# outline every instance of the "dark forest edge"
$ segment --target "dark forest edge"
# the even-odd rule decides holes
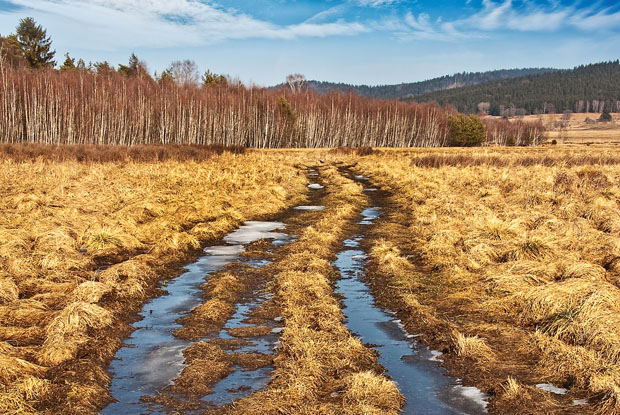
[[[50,39],[43,28],[31,19],[21,19],[15,34],[0,39],[0,142],[15,143],[102,145],[211,145],[261,148],[372,147],[422,147],[496,145],[535,145],[542,141],[543,125],[539,122],[492,120],[458,114],[452,107],[442,107],[434,103],[410,103],[361,97],[354,93],[332,92],[320,94],[306,88],[293,77],[289,87],[275,90],[245,85],[228,77],[207,71],[200,77],[195,63],[189,60],[173,62],[161,75],[151,75],[146,64],[132,53],[128,63],[115,68],[107,62],[86,63],[66,55],[64,63],[57,70]]]
[[[541,74],[536,74],[500,81],[488,82],[446,90],[430,92],[413,98],[418,102],[437,102],[442,105],[452,105],[459,111],[466,113],[482,113],[491,115],[512,117],[533,114],[547,114],[571,112],[582,113],[620,112],[620,60],[587,65],[582,65],[570,70],[558,70]]]
[[[488,82],[504,80],[535,74],[540,74],[557,70],[552,68],[523,68],[519,69],[504,69],[481,72],[463,72],[434,78],[422,81],[389,85],[379,85],[375,86],[340,83],[312,80],[307,80],[307,87],[319,93],[326,93],[332,90],[343,92],[353,92],[366,97],[385,99],[406,99],[415,100],[416,96],[427,93]],[[277,89],[285,85],[280,84],[271,88]]]

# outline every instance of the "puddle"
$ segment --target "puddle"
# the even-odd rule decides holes
[[[220,381],[212,388],[213,393],[205,396],[202,400],[219,406],[227,404],[246,396],[264,387],[269,381],[273,370],[272,366],[261,367],[255,370],[248,370],[238,366],[233,366],[234,371]],[[259,336],[243,337],[243,339],[248,341],[248,344],[235,349],[235,353],[256,353],[271,354],[275,348],[278,338],[277,334],[283,329],[275,326],[275,321],[265,321],[263,325],[274,326],[273,330],[268,334]],[[251,327],[256,325],[243,323],[245,319],[250,316],[250,313],[264,302],[269,299],[269,295],[263,294],[249,303],[241,303],[237,305],[236,312],[228,321],[218,335],[212,338],[229,339],[235,338],[229,334],[228,330],[241,327]]]
[[[373,192],[379,190],[376,188],[365,188],[362,190],[369,192]]]
[[[167,283],[165,295],[152,299],[144,305],[140,314],[141,320],[133,324],[136,329],[125,341],[123,346],[117,353],[109,368],[113,376],[110,390],[113,397],[117,402],[112,403],[102,410],[102,415],[111,415],[145,413],[157,413],[139,401],[142,395],[153,395],[173,382],[185,367],[182,351],[193,343],[173,336],[174,331],[182,327],[176,320],[190,313],[192,309],[203,303],[201,286],[205,281],[205,277],[220,270],[233,261],[247,262],[250,266],[257,267],[270,263],[263,259],[244,259],[239,256],[245,250],[244,245],[265,238],[273,239],[275,246],[287,243],[291,238],[288,234],[273,231],[285,229],[285,225],[280,222],[270,222],[248,221],[238,229],[224,237],[224,241],[229,245],[208,247],[204,249],[205,255],[186,267],[186,272]],[[271,350],[273,341],[264,341],[260,347],[262,351]]]
[[[373,297],[368,287],[361,279],[366,260],[366,254],[359,248],[362,235],[345,241],[345,249],[340,252],[334,264],[339,270],[342,278],[337,283],[337,291],[342,293],[347,327],[366,343],[372,344],[379,353],[379,363],[386,369],[389,376],[397,383],[400,391],[407,399],[403,414],[475,414],[486,413],[487,396],[476,388],[462,386],[459,380],[445,375],[445,369],[439,367],[436,361],[441,353],[432,351],[408,336],[400,320],[395,320],[392,313],[375,306]],[[363,218],[359,224],[370,225],[381,213],[380,208],[367,208],[362,214]]]
[[[243,226],[241,226],[236,230],[230,233],[223,238],[224,241],[230,244],[247,244],[262,239],[288,240],[289,235],[283,233],[273,232],[275,230],[280,230],[285,228],[284,223],[280,222],[247,221]]]
[[[311,189],[315,189],[315,190],[319,189],[323,189],[325,187],[321,185],[316,183],[312,183],[314,184],[309,184],[307,187]]]
[[[293,208],[296,210],[305,211],[321,211],[325,209],[325,206],[297,206]]]

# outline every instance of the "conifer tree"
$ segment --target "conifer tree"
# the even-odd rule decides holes
[[[75,62],[75,58],[71,58],[68,52],[65,55],[65,59],[64,63],[60,66],[60,70],[63,71],[67,71],[74,70],[76,69]]]
[[[37,24],[34,19],[30,17],[22,18],[16,29],[16,39],[19,44],[22,51],[31,68],[35,68],[54,67],[56,63],[53,59],[56,52],[51,49],[52,42],[46,31],[42,26]]]

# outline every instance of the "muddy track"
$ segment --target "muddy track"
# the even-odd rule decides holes
[[[166,285],[168,293],[152,300],[145,305],[141,314],[142,320],[133,325],[136,329],[126,342],[129,346],[121,349],[111,367],[114,377],[111,390],[117,401],[104,409],[103,413],[117,414],[142,412],[159,413],[182,412],[213,409],[244,396],[265,385],[270,376],[279,323],[279,310],[268,290],[274,274],[270,263],[281,255],[282,246],[295,239],[297,234],[320,217],[322,208],[320,204],[326,193],[322,185],[318,188],[309,187],[307,205],[290,209],[277,217],[274,222],[250,222],[222,240],[229,245],[209,246],[204,249],[205,255],[187,267],[187,271]],[[317,170],[309,169],[308,176],[311,182],[321,184]]]
[[[374,257],[365,262],[365,280],[379,307],[390,311],[408,333],[412,333],[420,343],[419,347],[432,351],[438,364],[445,369],[444,374],[460,379],[456,388],[464,387],[461,392],[479,401],[486,394],[486,409],[491,413],[551,413],[574,414],[589,413],[580,402],[561,398],[566,389],[559,388],[557,398],[560,402],[550,402],[549,397],[543,390],[547,384],[541,384],[542,389],[532,388],[526,404],[496,400],[497,385],[505,385],[506,378],[513,376],[533,385],[542,381],[532,371],[538,358],[524,350],[512,348],[511,337],[504,333],[493,340],[495,348],[503,351],[503,356],[496,360],[480,362],[458,356],[455,351],[453,333],[459,322],[466,321],[457,306],[450,309],[433,310],[430,306],[425,305],[415,292],[404,292],[398,284],[398,277],[389,274],[408,273],[423,281],[418,291],[432,297],[440,294],[434,291],[440,286],[432,279],[437,278],[434,270],[427,267],[410,243],[407,217],[393,200],[390,193],[373,184],[371,180],[362,179],[374,190],[369,193],[371,204],[378,207],[383,213],[374,226],[360,242],[361,249],[367,254],[386,242],[390,246],[398,247],[399,251],[390,253],[405,263],[399,264],[400,270],[387,268]],[[351,165],[352,177],[360,180],[362,174]],[[413,409],[404,413],[418,413]]]
[[[243,245],[243,227],[223,239],[230,245],[206,247],[206,255],[188,268],[193,277],[201,298],[185,299],[183,316],[167,326],[168,342],[152,343],[143,356],[134,354],[142,345],[139,337],[149,337],[148,322],[157,326],[158,311],[151,317],[156,304],[147,305],[143,312],[147,325],[134,332],[133,349],[124,349],[127,364],[141,367],[148,362],[150,376],[160,376],[150,387],[144,385],[145,378],[118,364],[111,368],[118,373],[111,388],[118,401],[104,410],[103,414],[144,413],[163,414],[172,413],[244,414],[283,413],[357,414],[371,408],[381,414],[397,414],[402,407],[406,414],[483,413],[482,394],[473,388],[465,388],[458,380],[446,377],[435,352],[417,343],[392,312],[377,307],[364,275],[367,252],[366,240],[389,195],[369,185],[369,179],[354,174],[348,165],[310,167],[307,175],[317,186],[311,186],[308,205],[291,209],[275,222],[262,222],[266,234],[255,236],[256,241]],[[204,274],[204,263],[213,260],[222,262]],[[183,282],[184,275],[171,284]],[[177,288],[168,287],[174,295]]]

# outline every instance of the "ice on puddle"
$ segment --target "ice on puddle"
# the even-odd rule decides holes
[[[320,211],[325,209],[325,206],[311,206],[301,205],[303,206],[298,206],[294,207],[295,210],[310,211]]]
[[[224,241],[231,244],[247,244],[262,239],[286,239],[288,235],[281,233],[271,232],[278,229],[284,229],[285,227],[284,223],[280,222],[247,221],[236,230],[230,233],[224,237]]]
[[[312,183],[314,184],[309,184],[307,187],[311,189],[322,189],[325,187],[321,185],[316,183]]]
[[[207,254],[215,256],[235,256],[240,254],[244,252],[245,248],[241,245],[229,245],[227,246],[214,246],[206,247],[203,251]]]
[[[273,329],[272,330],[271,332],[275,334],[282,332],[285,329],[282,327],[277,327]]]
[[[427,360],[434,361],[441,361],[444,360],[439,358],[443,355],[443,353],[435,350],[434,350],[430,350],[431,357]]]
[[[543,383],[539,384],[534,385],[540,389],[556,394],[561,395],[567,394],[568,390],[564,388],[558,387],[550,383]]]
[[[490,396],[479,389],[475,387],[469,387],[460,385],[456,385],[454,388],[462,395],[468,399],[480,405],[483,409],[486,414],[486,409]]]

